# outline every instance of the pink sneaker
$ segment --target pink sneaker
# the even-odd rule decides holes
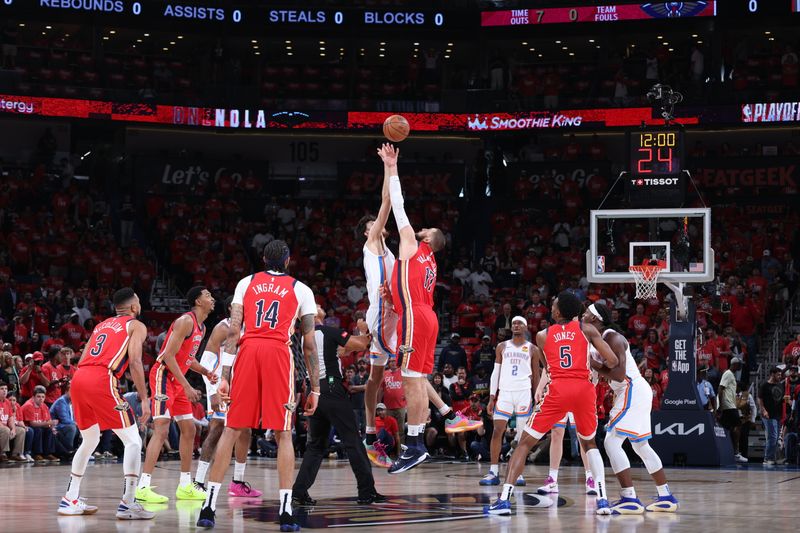
[[[541,495],[553,494],[559,492],[557,481],[556,481],[549,475],[545,481],[544,485],[538,488],[536,492]]]
[[[263,494],[261,491],[252,488],[249,483],[245,482],[232,481],[229,485],[228,490],[228,495],[232,497],[239,497],[254,498],[259,497]]]
[[[586,481],[585,483],[586,489],[586,494],[589,495],[597,495],[597,492],[595,484],[593,477],[589,477]]]

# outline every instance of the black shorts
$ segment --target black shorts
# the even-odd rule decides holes
[[[730,430],[737,427],[741,425],[741,418],[737,409],[728,409],[723,411],[722,412],[720,422],[723,428]]]

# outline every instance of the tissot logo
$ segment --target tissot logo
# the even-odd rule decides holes
[[[631,180],[631,184],[638,187],[647,186],[672,185],[678,185],[678,178],[637,178]]]
[[[700,423],[687,428],[684,423],[674,423],[662,428],[661,422],[655,425],[655,435],[662,435],[666,434],[676,436],[684,436],[696,433],[698,436],[704,434],[705,428],[704,424]]]

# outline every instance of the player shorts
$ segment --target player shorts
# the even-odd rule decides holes
[[[615,391],[614,402],[607,426],[607,431],[614,431],[624,438],[628,438],[632,442],[646,441],[652,437],[651,430],[652,388],[643,378],[627,378],[623,389],[619,392]]]
[[[514,416],[528,417],[532,412],[532,397],[530,389],[522,389],[524,390],[510,391],[500,390],[495,406],[493,420],[507,420]]]
[[[289,346],[284,343],[256,339],[242,344],[234,364],[226,426],[234,428],[258,428],[285,431],[291,430],[293,414],[296,408],[295,397],[294,357]]]
[[[191,402],[189,401],[183,388],[171,375],[166,365],[158,364],[151,369],[150,376],[150,389],[152,400],[152,419],[171,419],[180,420],[193,418]]]
[[[109,369],[98,366],[87,366],[79,369],[72,379],[70,389],[75,421],[79,430],[85,430],[97,424],[101,431],[112,429],[123,429],[135,424],[135,416],[130,406],[122,397],[119,392],[117,378],[110,374]]]
[[[539,441],[547,432],[571,412],[574,417],[578,437],[585,440],[593,438],[596,433],[597,425],[596,391],[594,385],[588,380],[562,378],[551,382],[547,387],[542,401],[537,407],[524,430]]]
[[[394,349],[397,345],[397,331],[398,317],[396,313],[390,310],[386,310],[385,306],[372,306],[367,310],[366,317],[367,324],[372,337],[370,348],[370,360],[372,365],[381,366],[385,366],[389,358],[397,357]]]
[[[409,308],[404,309],[399,319],[398,328],[398,357],[402,358],[401,365],[401,370],[427,375],[433,371],[435,352],[439,327],[437,314],[427,305],[416,305]]]

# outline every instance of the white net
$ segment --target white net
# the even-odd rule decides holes
[[[657,289],[658,276],[662,268],[654,265],[634,265],[629,267],[629,270],[634,277],[636,289],[635,299],[648,299],[656,297]]]

